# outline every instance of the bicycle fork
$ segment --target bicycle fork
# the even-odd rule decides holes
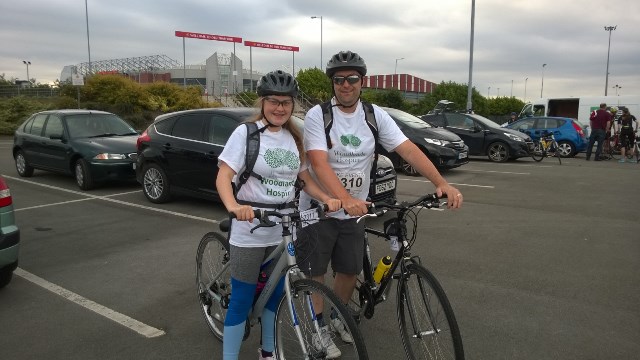
[[[422,331],[419,325],[418,316],[415,312],[416,307],[414,307],[412,297],[407,294],[409,290],[408,287],[409,275],[405,267],[400,280],[402,286],[404,286],[406,291],[402,292],[404,297],[405,298],[400,300],[406,303],[410,318],[413,330],[413,338],[422,338],[428,336],[435,335],[441,331],[438,329],[435,321],[433,311],[429,303],[429,295],[426,290],[424,285],[421,281],[417,284],[420,291],[420,299],[417,301],[422,301],[427,313],[427,317],[432,330]]]

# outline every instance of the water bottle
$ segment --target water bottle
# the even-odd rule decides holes
[[[388,271],[391,266],[392,260],[390,256],[384,256],[379,262],[374,272],[373,276],[374,280],[376,283],[380,283],[380,282],[387,271]]]
[[[389,237],[390,241],[390,249],[394,252],[398,252],[400,248],[398,241],[398,237],[394,235]]]

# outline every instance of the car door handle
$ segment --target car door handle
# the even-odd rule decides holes
[[[162,146],[166,149],[168,149],[172,148],[171,144],[170,143],[166,143]]]
[[[216,153],[214,152],[208,152],[207,154],[206,152],[206,157],[208,158],[212,158],[212,159],[217,157]]]

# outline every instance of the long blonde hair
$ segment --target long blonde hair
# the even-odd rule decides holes
[[[304,164],[305,159],[305,155],[303,143],[303,136],[300,132],[298,128],[293,124],[290,117],[281,127],[289,131],[292,135],[297,148],[299,152],[300,163]],[[260,97],[256,100],[255,107],[261,110],[251,122],[256,122],[266,118],[264,114],[263,103],[264,105],[264,97]],[[291,111],[291,116],[293,116],[293,112],[295,108],[295,98],[292,97],[293,105]]]

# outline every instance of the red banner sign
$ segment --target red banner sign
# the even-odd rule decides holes
[[[295,51],[299,51],[299,47],[284,45],[273,44],[256,42],[250,41],[244,41],[244,46],[257,47],[280,50]]]
[[[175,31],[175,36],[180,37],[200,39],[206,40],[225,41],[230,42],[241,43],[243,38],[239,37],[207,34],[179,31]]]

